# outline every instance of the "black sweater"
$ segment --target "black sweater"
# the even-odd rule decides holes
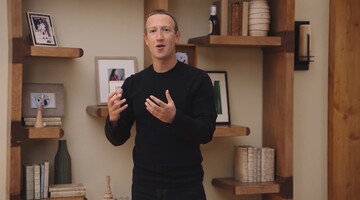
[[[177,62],[176,66],[169,71],[164,73],[158,73],[154,71],[153,66],[151,66],[138,73],[127,78],[122,86],[123,90],[123,97],[127,99],[128,108],[123,111],[116,127],[112,129],[107,117],[105,128],[105,134],[109,141],[115,146],[120,145],[127,141],[130,136],[130,128],[136,120],[136,132],[135,145],[133,151],[134,168],[133,177],[133,182],[140,184],[149,185],[166,188],[177,187],[188,184],[194,184],[201,183],[203,178],[203,172],[201,164],[202,160],[200,145],[211,142],[215,128],[216,116],[214,90],[210,79],[206,72],[197,68],[187,65],[181,62]],[[169,124],[162,122],[150,114],[145,107],[145,99],[152,95],[167,103],[164,91],[168,89],[176,107],[176,114],[173,122]]]

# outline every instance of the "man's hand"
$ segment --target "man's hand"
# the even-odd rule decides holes
[[[164,102],[154,96],[151,95],[150,97],[146,99],[145,104],[147,110],[154,116],[163,122],[168,123],[172,123],[176,113],[176,108],[173,100],[172,99],[168,90],[166,90],[165,93],[167,101],[167,103]]]
[[[115,126],[116,122],[120,119],[120,113],[128,107],[128,104],[124,104],[126,101],[126,99],[122,99],[122,89],[120,88],[115,92],[111,92],[108,97],[108,101],[107,103],[109,115],[109,120],[113,126],[114,124]]]

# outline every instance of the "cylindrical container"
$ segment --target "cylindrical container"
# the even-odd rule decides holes
[[[217,12],[216,7],[215,5],[212,5],[210,9],[209,26],[208,34],[211,35],[220,35],[220,27],[219,20],[217,16]]]
[[[267,0],[251,0],[249,4],[249,35],[252,36],[267,36],[270,28],[270,9]]]
[[[54,183],[57,184],[67,184],[72,182],[71,177],[71,158],[67,148],[67,145],[66,140],[59,140],[58,143],[58,148],[54,161]]]

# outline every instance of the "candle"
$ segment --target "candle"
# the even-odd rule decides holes
[[[311,34],[311,25],[307,24],[303,24],[305,25],[300,25],[299,30],[299,60],[302,61],[309,61],[310,54]]]

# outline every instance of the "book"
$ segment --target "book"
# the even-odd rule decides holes
[[[42,198],[40,196],[40,179],[41,181],[40,176],[40,166],[41,165],[37,164],[32,165],[34,166],[34,199],[38,199]]]
[[[275,156],[274,150],[273,148],[263,147],[261,153],[261,182],[269,182],[274,181],[274,154]]]
[[[240,7],[240,3],[238,2],[232,2],[231,5],[231,16],[229,17],[231,21],[230,31],[230,35],[235,36],[239,35],[239,21]]]
[[[239,33],[237,33],[241,36],[248,36],[249,17],[249,2],[245,1],[241,1],[240,3],[239,1],[239,23]]]
[[[24,195],[23,195],[25,199],[30,200],[34,199],[34,166],[32,165],[23,165],[23,179],[24,177],[23,184],[23,189]]]
[[[86,188],[83,184],[79,183],[74,183],[70,184],[54,184],[49,186],[49,192],[66,191],[85,191],[86,189]]]
[[[45,126],[61,126],[62,124],[62,118],[60,117],[44,117],[43,120]],[[26,126],[34,126],[36,121],[36,118],[32,117],[27,117],[23,118],[23,125]]]
[[[50,192],[50,198],[57,197],[71,197],[82,196],[82,197],[86,195],[86,191],[84,190],[70,190],[68,191],[54,191]]]
[[[247,151],[248,155],[247,153],[248,158],[247,162],[248,168],[247,167],[248,171],[248,178],[247,182],[254,182],[254,159],[255,161],[254,156],[254,147],[250,146],[248,148],[247,146],[248,153]]]
[[[43,186],[42,194],[42,198],[48,198],[49,182],[49,161],[44,161],[42,164],[42,166],[44,166],[42,177],[43,182],[42,186]]]
[[[235,146],[234,151],[234,178],[239,181],[242,182],[248,182],[248,166],[247,162],[248,156],[247,158],[248,152],[248,148],[245,146]]]

